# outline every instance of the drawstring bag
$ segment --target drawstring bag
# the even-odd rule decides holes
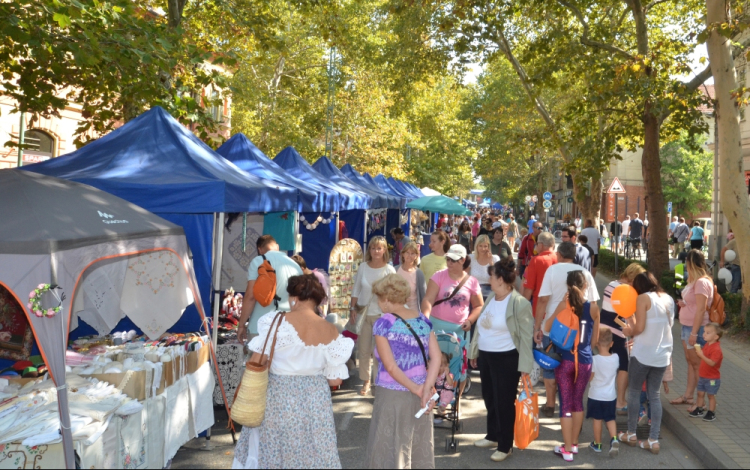
[[[262,255],[263,261],[258,270],[258,276],[253,286],[253,295],[255,299],[262,307],[268,307],[273,301],[278,310],[278,301],[281,300],[277,295],[277,287],[276,272],[264,255]]]
[[[580,319],[574,312],[569,302],[565,309],[557,315],[550,330],[550,340],[559,350],[571,352],[575,359],[575,381],[577,381],[578,371],[578,346],[580,339]]]

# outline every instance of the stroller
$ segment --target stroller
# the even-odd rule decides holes
[[[451,358],[449,364],[449,369],[454,378],[458,378],[462,373],[466,373],[467,367],[466,351],[467,343],[465,339],[458,338],[457,335],[439,331],[436,335],[441,352],[448,354]],[[451,423],[451,436],[446,437],[446,452],[452,453],[456,453],[458,448],[458,442],[455,437],[457,431],[459,433],[463,432],[463,423],[460,419],[460,401],[458,397],[459,385],[458,379],[453,381],[453,388],[446,388],[445,385],[436,387],[437,393],[448,391],[453,392],[454,397],[443,413],[437,411],[435,417]]]

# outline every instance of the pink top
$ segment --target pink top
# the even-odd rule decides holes
[[[473,276],[469,277],[461,289],[451,300],[443,302],[436,306],[433,306],[431,315],[441,320],[456,324],[460,324],[464,322],[469,315],[471,310],[471,295],[477,295],[481,296],[481,289],[479,283]],[[451,279],[447,269],[435,273],[431,279],[438,285],[439,289],[438,293],[435,301],[449,297],[461,280],[455,281]]]
[[[478,233],[481,227],[480,228],[480,224],[478,221],[472,225],[472,235],[475,239],[478,235]]]
[[[697,313],[697,304],[696,295],[704,295],[708,298],[706,306],[706,310],[703,314],[702,327],[709,323],[709,315],[708,310],[712,304],[714,287],[712,282],[706,278],[702,278],[694,283],[688,285],[682,292],[682,296],[685,306],[680,309],[679,318],[681,325],[690,327],[694,326],[695,318]]]

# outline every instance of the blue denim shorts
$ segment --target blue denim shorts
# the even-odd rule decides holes
[[[689,341],[692,334],[693,327],[689,326],[682,326],[681,337],[682,341],[684,341],[688,349],[694,349],[694,346],[689,345]],[[697,334],[697,338],[696,343],[701,345],[701,347],[705,346],[706,342],[703,338],[704,328],[702,325]]]
[[[720,388],[721,383],[721,379],[715,379],[699,378],[697,389],[698,392],[703,392],[709,395],[717,395]]]
[[[555,380],[555,370],[542,369],[542,378],[548,380]],[[544,335],[542,343],[543,348],[545,351],[551,343],[549,336]],[[552,350],[554,350],[555,346],[552,346]]]

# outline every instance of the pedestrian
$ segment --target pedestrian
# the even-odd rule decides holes
[[[614,220],[610,225],[610,230],[611,248],[614,254],[619,253],[623,227],[621,222],[618,220]]]
[[[574,227],[577,233],[579,233],[581,232],[582,220],[580,216],[577,216],[574,221]]]
[[[523,283],[523,296],[532,302],[532,312],[535,319],[537,316],[537,309],[539,293],[544,276],[548,268],[557,263],[557,254],[554,252],[555,242],[554,236],[548,232],[542,232],[538,238],[536,248],[538,255],[532,257],[528,267],[526,268]]]
[[[464,271],[464,265],[468,255],[462,245],[452,245],[446,254],[448,262],[447,268],[434,274],[428,282],[427,292],[422,304],[422,312],[429,317],[435,330],[462,337],[469,341],[471,337],[470,333],[471,327],[476,321],[481,311],[484,302],[478,280]],[[466,385],[466,377],[465,373],[456,379],[460,381],[459,392],[460,397]]]
[[[400,227],[396,227],[390,230],[391,237],[394,239],[392,254],[394,266],[401,264],[400,256],[401,254],[402,248],[405,242],[405,233]]]
[[[475,240],[478,237],[480,228],[481,228],[481,216],[478,214],[476,214],[473,219],[472,230],[472,235]]]
[[[446,260],[445,255],[451,246],[449,237],[443,230],[437,230],[430,235],[429,247],[432,252],[421,259],[420,268],[424,274],[427,281],[437,272],[446,268]]]
[[[580,235],[587,236],[587,242],[583,243],[593,251],[591,274],[595,277],[596,275],[597,269],[599,262],[599,256],[598,256],[601,243],[601,232],[594,225],[593,221],[590,219],[586,219],[585,223],[585,227],[582,231]]]
[[[329,297],[329,285],[327,275],[324,271],[316,269],[311,271],[307,266],[306,262],[302,256],[298,254],[291,256],[291,257],[300,267],[305,275],[311,274],[315,275],[326,293],[326,296],[321,303],[319,314],[323,317],[325,317],[327,312],[327,306]]]
[[[694,395],[699,377],[699,369],[701,361],[695,350],[695,344],[705,345],[703,338],[704,327],[709,323],[709,309],[712,304],[714,292],[714,283],[708,272],[704,256],[701,251],[693,249],[687,253],[686,262],[686,271],[688,275],[688,284],[682,291],[682,300],[677,302],[680,307],[679,320],[682,326],[681,337],[684,352],[688,365],[687,387],[685,393],[677,399],[671,401],[672,404],[685,404],[694,405]]]
[[[508,232],[507,237],[508,245],[513,249],[515,249],[516,238],[517,239],[519,235],[518,229],[518,225],[515,220],[514,214],[510,214],[508,218]]]
[[[737,241],[733,236],[728,242],[726,246],[722,248],[720,256],[720,267],[729,269],[732,274],[732,281],[729,287],[729,293],[736,293],[740,291],[742,286],[742,273],[739,261],[739,257],[737,247]],[[726,252],[730,250],[735,253],[735,257],[730,262],[726,258]]]
[[[694,418],[703,417],[704,421],[715,421],[716,397],[720,388],[721,380],[720,370],[723,359],[723,354],[720,343],[723,332],[719,324],[715,323],[709,323],[705,328],[703,337],[706,343],[705,349],[696,345],[696,353],[701,360],[699,371],[698,394],[698,399],[696,405],[696,409],[688,415]],[[703,407],[705,404],[705,395],[708,395],[709,406],[707,412]]]
[[[587,409],[587,419],[593,419],[593,428],[594,440],[589,447],[597,453],[602,453],[602,440],[603,422],[607,428],[610,438],[609,456],[614,457],[619,454],[619,442],[617,438],[616,421],[616,404],[617,400],[616,379],[618,373],[619,359],[616,355],[611,354],[610,350],[614,345],[612,331],[606,327],[600,327],[597,345],[599,354],[593,357],[591,381],[588,394]]]
[[[483,220],[483,224],[478,233],[478,235],[486,235],[491,236],[491,235],[493,231],[492,225],[493,225],[492,219],[488,214]]]
[[[592,273],[592,261],[590,251],[578,243],[577,234],[573,226],[562,229],[562,242],[570,242],[574,244],[576,248],[576,253],[574,263],[582,267]]]
[[[410,294],[406,303],[407,307],[416,311],[421,311],[421,303],[426,293],[426,281],[423,272],[418,268],[419,262],[419,249],[415,242],[410,241],[402,248],[401,265],[395,267],[397,273],[407,281],[410,287]]]
[[[637,250],[639,257],[641,252],[642,240],[644,236],[644,231],[645,223],[640,219],[638,211],[636,212],[633,219],[629,223],[627,228],[626,235],[628,235],[629,241],[633,250],[633,254]]]
[[[677,254],[677,240],[674,235],[676,228],[679,224],[679,218],[676,216],[674,216],[669,226],[668,232],[669,244],[672,249],[672,257],[676,258]]]
[[[276,344],[268,376],[265,415],[260,427],[243,427],[239,440],[235,448],[233,468],[341,468],[330,390],[330,386],[338,386],[349,377],[346,364],[354,346],[353,341],[340,335],[334,325],[319,317],[316,312],[326,294],[314,274],[289,277],[285,290],[291,304],[291,310],[281,316],[275,341],[267,341],[278,312],[274,311],[265,314],[258,321],[258,335],[250,341],[248,348],[253,354],[251,361],[259,362],[263,354],[268,355]]]
[[[647,272],[637,275],[633,282],[633,286],[638,295],[635,316],[628,319],[622,333],[633,339],[629,369],[628,406],[628,430],[618,435],[619,441],[633,447],[637,446],[650,451],[654,454],[658,454],[660,450],[659,438],[663,411],[660,399],[660,389],[663,382],[665,372],[670,363],[673,350],[672,326],[674,321],[674,301],[659,285],[653,274]],[[649,404],[651,408],[651,425],[648,440],[638,442],[636,432],[639,418],[641,391],[645,381]]]
[[[693,226],[690,233],[690,239],[691,249],[700,250],[703,248],[704,242],[704,230],[701,226],[700,222],[696,220],[693,222]]]
[[[279,251],[279,245],[271,235],[265,235],[260,237],[256,245],[259,255],[252,260],[248,268],[248,281],[243,301],[242,312],[238,324],[237,338],[242,343],[258,334],[258,322],[261,317],[272,311],[289,311],[291,307],[287,290],[288,282],[291,277],[303,274],[302,270],[298,264],[284,253]],[[259,277],[258,270],[266,259],[275,271],[276,277],[276,299],[266,306],[261,305],[254,296],[254,290],[255,284]]]
[[[625,242],[630,233],[629,231],[629,227],[631,220],[630,216],[626,214],[625,219],[622,223],[623,232],[623,236],[627,238],[622,241]],[[623,251],[625,247],[626,246],[623,246]]]
[[[533,226],[536,220],[535,216],[534,215],[530,215],[529,219],[527,222],[527,226],[530,232],[531,231],[533,230]]]
[[[519,264],[518,271],[518,275],[523,277],[525,270],[530,262],[532,257],[538,254],[535,249],[538,237],[542,232],[543,224],[539,222],[535,222],[532,227],[533,231],[524,237],[521,243],[521,246],[518,255]]]
[[[640,274],[647,271],[639,264],[633,263],[625,268],[619,280],[615,280],[608,284],[603,293],[600,321],[601,325],[610,329],[613,335],[613,344],[611,351],[619,360],[619,367],[616,381],[617,385],[617,414],[622,415],[627,415],[627,397],[629,353],[627,343],[627,339],[622,331],[622,326],[616,321],[619,317],[612,306],[611,299],[614,289],[621,285],[628,285],[632,286],[633,280]]]
[[[591,345],[598,343],[599,325],[599,309],[597,304],[586,300],[585,293],[591,276],[581,269],[567,273],[566,283],[568,291],[563,301],[559,303],[554,313],[545,323],[545,329],[550,330],[557,316],[569,307],[578,319],[578,338],[576,348],[572,351],[560,350],[562,361],[559,367],[554,370],[560,397],[560,419],[564,444],[563,446],[555,446],[554,452],[559,455],[567,462],[572,462],[578,451],[578,442],[583,423],[583,398],[590,378],[593,356]]]
[[[501,462],[511,455],[514,438],[515,408],[518,384],[522,374],[530,374],[534,364],[532,343],[533,321],[531,304],[515,290],[515,263],[512,258],[506,258],[487,268],[491,278],[492,294],[479,317],[475,334],[472,340],[468,356],[474,368],[479,368],[482,387],[482,394],[487,411],[487,435],[482,439],[475,441],[474,446],[482,448],[497,448],[490,458],[494,462]]]
[[[679,222],[675,229],[673,233],[673,238],[676,240],[675,257],[678,257],[680,253],[684,251],[686,241],[690,235],[690,229],[685,222],[684,217],[680,217]]]
[[[520,248],[523,244],[524,239],[528,236],[528,229],[525,227],[521,227],[519,231],[519,238],[516,242],[516,246],[514,247],[513,248],[515,253],[519,253],[520,249]],[[519,260],[518,266],[519,264],[519,269],[521,264]]]
[[[471,263],[468,271],[479,283],[483,299],[486,299],[491,294],[490,275],[488,269],[501,259],[500,257],[491,253],[490,240],[487,235],[482,235],[476,239],[475,250],[471,257]]]
[[[382,314],[376,297],[372,295],[372,286],[379,280],[391,274],[395,274],[395,269],[388,262],[389,258],[387,242],[383,236],[376,236],[369,241],[365,258],[365,263],[360,264],[352,290],[350,313],[351,320],[362,325],[358,334],[357,342],[359,365],[359,375],[364,384],[359,394],[363,396],[369,394],[373,351],[374,347],[373,336],[373,326]],[[366,315],[360,322],[356,322],[359,315]]]
[[[497,255],[502,259],[507,257],[512,256],[512,250],[509,244],[504,241],[504,231],[503,227],[498,227],[493,231],[492,236],[490,248],[493,255]]]
[[[435,403],[431,399],[441,363],[441,352],[431,322],[422,314],[405,306],[410,290],[406,281],[398,275],[388,275],[373,286],[373,293],[383,314],[374,325],[373,332],[375,336],[378,370],[375,394],[366,453],[367,468],[434,468],[433,424],[431,410]],[[418,411],[427,406],[429,410],[419,418],[414,417]]]
[[[458,243],[459,243],[466,248],[467,252],[472,252],[474,243],[474,238],[471,232],[471,227],[467,221],[462,221],[458,229]]]
[[[589,302],[595,302],[599,300],[599,296],[594,279],[589,272],[573,262],[576,254],[576,246],[570,242],[562,242],[557,249],[557,263],[549,267],[545,273],[539,293],[539,300],[537,306],[537,315],[535,319],[534,338],[536,343],[541,345],[545,350],[551,343],[549,337],[549,329],[544,326],[556,311],[559,305],[565,298],[568,292],[567,277],[571,271],[582,271],[585,278],[587,287],[584,293],[584,299]],[[555,372],[543,369],[542,373],[546,391],[547,402],[543,409],[545,416],[550,418],[554,416],[555,407],[556,385]]]

